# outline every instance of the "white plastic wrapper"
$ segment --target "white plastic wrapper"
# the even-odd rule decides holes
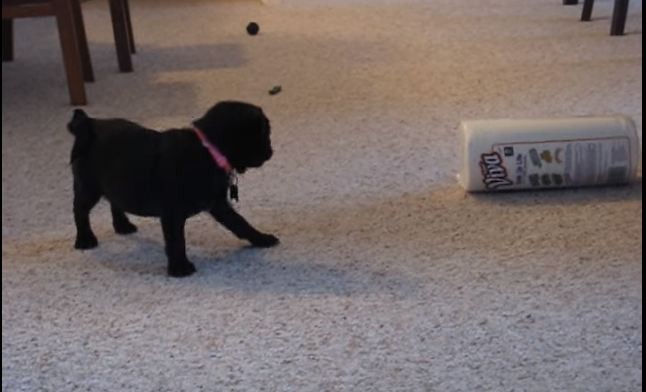
[[[458,176],[459,183],[468,191],[499,191],[525,189],[536,189],[621,184],[625,184],[636,180],[641,154],[641,147],[634,122],[626,116],[607,117],[584,117],[557,119],[514,120],[510,119],[465,121],[461,123],[461,136],[463,158],[462,169]]]

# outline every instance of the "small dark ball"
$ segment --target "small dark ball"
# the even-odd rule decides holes
[[[258,24],[254,22],[250,22],[247,26],[247,30],[248,34],[252,35],[256,35],[259,31],[259,26]]]

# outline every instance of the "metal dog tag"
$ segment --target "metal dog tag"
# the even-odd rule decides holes
[[[231,184],[230,187],[230,196],[231,200],[239,201],[238,194],[238,186],[235,184]]]

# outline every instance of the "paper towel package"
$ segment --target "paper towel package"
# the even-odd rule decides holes
[[[511,119],[463,121],[460,126],[463,158],[461,171],[458,175],[458,181],[468,192],[555,188],[618,184],[625,184],[635,180],[641,156],[641,147],[634,122],[626,116],[582,117],[555,119],[529,119],[525,120]]]

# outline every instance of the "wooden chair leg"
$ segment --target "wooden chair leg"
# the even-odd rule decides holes
[[[581,21],[590,21],[591,19],[592,12],[594,3],[594,0],[584,0],[584,3],[581,17]]]
[[[13,36],[13,19],[2,19],[2,62],[11,61],[14,59]]]
[[[133,70],[131,56],[130,47],[128,39],[127,26],[123,0],[109,0],[110,9],[118,61],[120,72],[130,72]]]
[[[625,26],[628,10],[629,0],[615,0],[611,26],[610,35],[615,36],[619,36],[624,34]]]
[[[73,14],[78,39],[77,42],[82,61],[84,81],[88,82],[92,82],[95,80],[87,40],[86,31],[84,25],[80,0],[72,0]]]
[[[136,53],[134,38],[132,26],[130,13],[129,0],[124,0],[125,12],[128,33],[130,48],[132,54]]]
[[[72,0],[53,0],[56,15],[57,23],[63,56],[63,62],[65,67],[67,78],[69,91],[72,105],[85,105],[87,102],[84,85],[82,63],[81,56],[79,51],[74,23],[74,17]]]

